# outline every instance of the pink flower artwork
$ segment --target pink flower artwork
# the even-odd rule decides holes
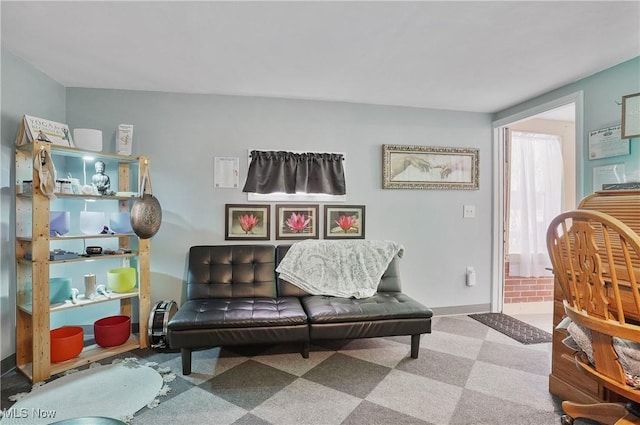
[[[285,222],[286,226],[293,232],[298,233],[303,232],[309,225],[311,221],[311,218],[306,216],[302,213],[296,214],[298,213],[293,212]]]
[[[357,225],[357,221],[355,217],[353,216],[342,215],[334,222],[346,233],[351,229]]]
[[[241,227],[243,231],[247,234],[256,227],[259,221],[259,219],[252,214],[245,214],[247,215],[242,215],[238,216],[238,220]]]

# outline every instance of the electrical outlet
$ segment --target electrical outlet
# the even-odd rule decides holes
[[[475,286],[476,284],[476,273],[474,267],[470,266],[469,265],[466,269],[466,285],[469,286]]]
[[[464,205],[463,208],[463,218],[475,218],[475,205]]]

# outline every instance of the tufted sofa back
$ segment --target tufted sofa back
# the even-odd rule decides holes
[[[264,297],[276,297],[275,262],[275,247],[271,245],[205,245],[191,247],[189,252],[186,300],[209,298]]]
[[[378,292],[401,292],[401,284],[398,258],[396,255],[383,274],[378,288]],[[299,297],[309,295],[308,293],[294,285],[282,279],[278,275],[277,280],[278,296],[297,296]],[[286,254],[291,245],[280,245],[276,247],[276,259],[278,265]]]

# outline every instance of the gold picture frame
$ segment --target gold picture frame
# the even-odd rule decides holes
[[[446,190],[479,190],[479,149],[473,148],[439,147],[396,145],[383,145],[383,189],[423,189]]]
[[[622,122],[621,139],[627,139],[636,137],[640,137],[640,93],[636,93],[634,94],[626,95],[622,97]]]

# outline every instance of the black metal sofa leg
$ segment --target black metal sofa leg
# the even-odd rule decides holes
[[[183,375],[189,375],[191,372],[191,360],[192,350],[188,348],[181,348],[182,370]]]
[[[421,334],[417,334],[415,335],[411,335],[411,358],[417,359],[418,358],[420,339]]]
[[[310,343],[307,341],[303,343],[301,354],[303,358],[309,358],[309,355]]]

